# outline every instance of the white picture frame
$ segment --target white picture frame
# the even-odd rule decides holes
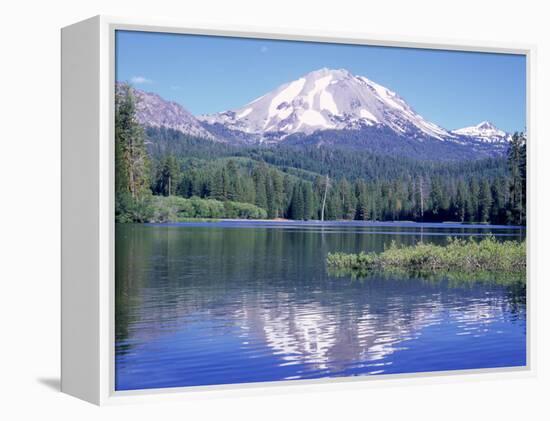
[[[481,42],[462,43],[456,40],[389,38],[369,34],[320,32],[267,28],[181,24],[172,22],[97,16],[61,29],[62,62],[62,289],[62,366],[61,389],[66,393],[98,405],[163,400],[263,393],[277,387],[277,393],[293,393],[297,391],[338,390],[345,388],[366,388],[383,384],[402,385],[406,384],[475,381],[481,378],[510,378],[532,376],[536,373],[536,359],[534,353],[533,323],[536,312],[536,301],[530,298],[536,294],[536,284],[530,275],[531,260],[528,265],[528,287],[527,366],[518,368],[470,370],[463,371],[295,381],[128,391],[114,391],[114,94],[115,30],[124,30],[229,36],[370,45],[501,53],[525,54],[527,61],[527,129],[529,141],[528,156],[536,153],[536,136],[531,109],[535,90],[533,64],[536,54],[534,45],[516,45]],[[533,221],[532,189],[528,188],[528,204],[529,220]],[[531,221],[527,239],[529,251],[536,231]],[[528,158],[528,182],[534,173],[533,160]],[[534,256],[528,252],[529,261]]]

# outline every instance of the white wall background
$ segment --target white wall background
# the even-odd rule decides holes
[[[146,1],[140,0],[50,1],[6,0],[1,4],[0,125],[0,248],[0,323],[2,328],[0,346],[0,418],[7,420],[53,418],[65,420],[112,419],[150,420],[176,418],[190,420],[263,419],[267,420],[322,419],[430,419],[461,420],[469,419],[530,420],[549,419],[549,364],[549,274],[544,265],[546,254],[543,238],[548,232],[543,210],[548,209],[548,146],[550,47],[549,12],[544,10],[545,1],[497,1],[463,0],[454,2],[418,0],[366,1],[340,0],[336,2],[294,0],[260,1],[230,0]],[[537,288],[538,377],[530,379],[468,382],[385,387],[279,395],[273,393],[260,396],[179,403],[99,408],[58,393],[59,363],[60,224],[59,220],[60,148],[59,131],[60,27],[100,13],[104,14],[179,19],[185,22],[206,22],[352,31],[376,34],[470,40],[524,42],[538,44],[535,118],[536,150],[534,166],[536,220],[531,220],[531,233],[538,233],[533,253]]]

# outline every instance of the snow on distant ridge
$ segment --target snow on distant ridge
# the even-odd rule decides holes
[[[475,139],[478,141],[489,143],[500,143],[509,141],[511,135],[497,128],[491,123],[487,121],[483,121],[476,125],[454,130],[451,132],[456,135],[463,136]]]

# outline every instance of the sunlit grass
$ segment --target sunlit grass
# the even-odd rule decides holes
[[[364,253],[352,254],[335,252],[327,254],[327,265],[330,273],[337,276],[347,274],[357,277],[364,277],[373,272],[405,272],[425,278],[444,276],[448,279],[465,280],[485,280],[498,278],[503,279],[525,279],[526,263],[526,248],[525,241],[497,241],[492,235],[479,242],[471,238],[467,240],[456,238],[448,238],[446,245],[438,245],[426,243],[419,243],[413,246],[400,246],[393,242],[387,249],[380,253]]]

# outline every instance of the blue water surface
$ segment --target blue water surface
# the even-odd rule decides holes
[[[447,224],[343,223],[291,223],[222,221],[215,223],[194,223],[155,225],[119,225],[116,229],[116,390],[123,390],[287,380],[522,366],[526,365],[526,307],[524,282],[439,277],[434,279],[416,276],[376,274],[363,279],[331,274],[325,266],[326,253],[333,251],[382,251],[391,241],[411,245],[419,241],[443,243],[447,236],[474,236],[495,235],[499,240],[520,239],[526,234],[523,227]]]

